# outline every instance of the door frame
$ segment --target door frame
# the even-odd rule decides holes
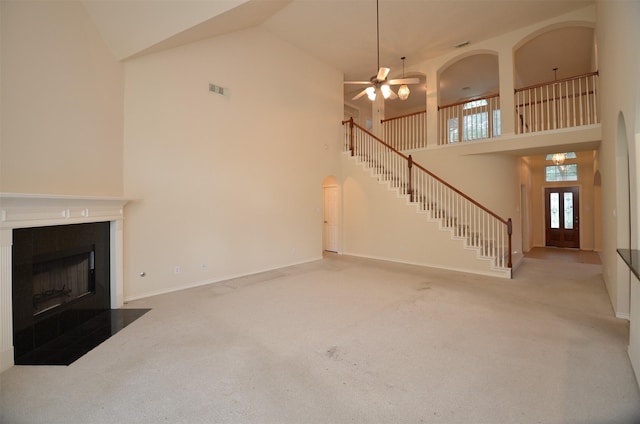
[[[542,206],[543,234],[544,246],[555,247],[547,244],[547,231],[548,223],[547,219],[548,215],[547,206],[547,190],[556,190],[560,191],[564,189],[576,189],[578,201],[577,213],[575,217],[577,220],[577,235],[578,247],[564,247],[567,248],[576,248],[580,250],[582,238],[582,228],[581,224],[582,220],[581,213],[582,209],[580,200],[582,192],[582,188],[580,184],[560,184],[556,185],[544,185],[542,188],[542,198],[543,196]],[[557,247],[563,248],[561,245]]]
[[[322,222],[323,220],[322,229],[322,252],[328,251],[330,252],[341,253],[341,241],[342,236],[341,227],[341,221],[342,217],[341,212],[341,189],[339,184],[323,184],[322,189]],[[325,228],[326,224],[325,220],[326,192],[327,189],[336,189],[336,211],[337,209],[336,224],[337,230],[335,251],[327,249],[326,233]]]

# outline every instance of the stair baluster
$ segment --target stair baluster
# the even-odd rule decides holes
[[[449,229],[456,238],[464,239],[466,245],[478,249],[481,257],[492,258],[495,267],[512,269],[512,219],[504,219],[415,162],[411,155],[406,156],[355,123],[352,118],[342,122],[345,127],[345,150],[374,171],[379,181],[387,182],[402,193],[409,196],[409,201],[417,205],[421,211],[429,212],[432,218],[438,219],[443,227]]]

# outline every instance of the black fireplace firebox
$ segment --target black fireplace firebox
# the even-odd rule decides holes
[[[95,245],[88,246],[42,255],[34,256],[33,261],[32,283],[33,287],[33,315],[36,316],[64,306],[68,303],[77,301],[83,297],[95,293]]]
[[[15,362],[20,365],[22,357],[28,357],[29,353],[45,345],[63,334],[80,326],[97,315],[110,309],[110,257],[110,222],[17,229],[13,229],[12,277],[13,315]]]

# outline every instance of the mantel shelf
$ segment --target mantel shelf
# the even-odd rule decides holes
[[[124,205],[134,199],[118,197],[107,197],[47,194],[13,193],[0,193],[0,229],[5,229],[81,223],[105,221],[123,220],[123,210]]]

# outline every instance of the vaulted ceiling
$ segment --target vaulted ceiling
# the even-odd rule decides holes
[[[149,1],[137,0],[117,1],[107,0],[86,0],[84,4],[115,56],[120,60],[255,26],[260,26],[343,72],[346,80],[368,80],[378,70],[376,38],[376,0],[218,0],[214,1],[188,0]],[[412,64],[452,51],[458,43],[468,41],[472,44],[565,13],[593,4],[595,0],[379,0],[380,65],[392,68],[390,77],[399,77],[402,69],[401,57],[406,55],[406,70],[411,73]],[[584,43],[585,38],[593,46],[592,34],[566,32],[561,43],[548,40],[523,46],[519,54],[518,85],[525,85],[545,71],[552,80],[551,68],[558,67],[564,70],[585,64],[568,63],[567,51],[590,49]],[[474,78],[479,78],[484,68],[475,68]],[[476,83],[470,81],[462,86],[472,86]],[[493,65],[489,65],[486,72],[492,71]]]

